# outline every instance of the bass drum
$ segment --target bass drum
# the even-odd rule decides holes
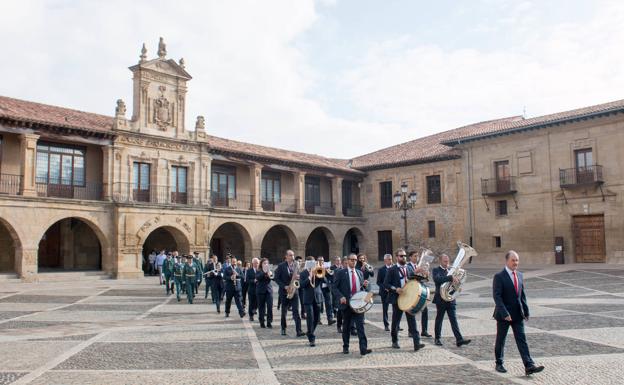
[[[354,294],[351,298],[349,304],[353,311],[359,314],[363,314],[372,308],[373,304],[373,293],[371,292],[361,291]]]
[[[415,315],[424,309],[431,300],[433,296],[433,291],[423,283],[415,280],[410,280],[403,288],[403,293],[399,295],[397,302],[398,307],[403,311],[410,313],[411,315]]]

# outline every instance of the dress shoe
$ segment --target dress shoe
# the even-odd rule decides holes
[[[440,339],[436,338],[434,342],[435,345],[438,346],[443,346],[443,345]]]
[[[254,322],[254,317],[252,316],[250,316],[249,319],[250,322]]]
[[[307,334],[301,331],[299,332],[297,332],[296,336],[297,334],[297,337],[307,336],[305,335]]]
[[[503,364],[497,364],[495,368],[496,371],[502,373],[506,373],[507,371],[505,367],[504,368]]]
[[[409,333],[408,331],[408,336],[409,338],[413,338],[413,337],[412,333]]]
[[[540,365],[541,366],[534,366],[536,365],[525,368],[525,373],[527,376],[532,374],[540,372],[544,370],[544,366]]]
[[[272,329],[272,324],[271,323],[267,323],[267,328]]]
[[[349,354],[349,352],[348,348],[343,348],[343,354]]]
[[[323,325],[322,321],[319,319],[318,324],[319,325]]]
[[[330,326],[336,323],[336,321],[332,319],[333,320],[329,320],[328,323],[329,327]]]
[[[260,327],[262,328],[266,328],[265,324],[264,323],[260,323]]]
[[[281,330],[281,335],[284,336],[286,336],[286,330],[284,329]]]
[[[403,331],[404,329],[399,327],[399,331]]]
[[[432,335],[428,333],[426,331],[421,333],[421,337],[425,337],[429,338],[433,336]]]
[[[217,308],[217,313],[221,314],[220,313],[220,308]]]
[[[351,336],[357,336],[357,331],[353,330],[351,330]]]
[[[311,347],[315,347],[315,343],[316,342],[312,341],[310,342],[309,343],[310,348]]]
[[[466,345],[470,343],[472,341],[469,339],[462,339],[461,341],[457,341],[456,345],[458,346],[456,347],[461,347],[462,345]]]
[[[365,350],[360,352],[360,355],[363,356],[367,355],[368,354],[372,353],[372,349],[367,349]]]
[[[400,347],[398,343],[399,342],[393,342],[392,344],[392,348],[396,349],[400,349]]]
[[[225,316],[227,319],[229,317],[229,313],[226,313]]]
[[[341,327],[337,327],[337,331],[338,333],[342,333],[342,328]]]
[[[389,327],[387,325],[386,327],[385,325],[384,330],[388,332],[389,331],[390,331]]]
[[[425,344],[419,343],[414,345],[414,351],[417,351],[425,347]]]

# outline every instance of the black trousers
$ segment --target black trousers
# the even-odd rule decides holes
[[[445,313],[447,314],[451,325],[452,331],[455,337],[458,342],[464,339],[463,338],[460,332],[456,316],[456,303],[443,302],[445,303],[437,303],[436,306],[435,331],[434,331],[436,340],[441,338],[442,324],[444,317]]]
[[[205,281],[205,298],[209,297],[208,296],[209,291],[215,292],[214,291],[213,287],[212,289],[213,283],[213,279],[211,278],[206,278]],[[213,298],[213,297],[214,296],[210,297]],[[214,300],[213,301],[214,303]]]
[[[226,315],[230,313],[231,303],[233,298],[234,298],[236,306],[240,316],[242,317],[244,313],[244,309],[243,309],[240,297],[241,294],[240,291],[234,290],[227,290],[226,293],[225,311]]]
[[[298,293],[295,292],[294,296],[290,299],[287,299],[285,289],[284,292],[280,293],[281,303],[281,328],[285,330],[287,326],[286,317],[290,306],[292,310],[292,314],[295,324],[295,328],[297,333],[301,333],[301,319],[299,313],[299,298]]]
[[[266,316],[266,320],[267,324],[271,324],[273,320],[273,314],[272,310],[273,306],[273,298],[272,293],[268,293],[264,294],[258,294],[257,297],[258,306],[259,314],[259,321],[262,326],[265,322],[265,314]]]
[[[342,331],[343,349],[348,349],[350,340],[351,332],[351,326],[354,325],[356,329],[359,343],[359,349],[361,354],[367,350],[367,340],[364,329],[364,314],[360,314],[356,313],[352,310],[350,306],[346,306],[341,311],[343,319]]]
[[[306,310],[303,301],[302,289],[298,289],[299,305],[300,305],[299,309],[301,309],[301,315],[300,313],[301,318],[305,318],[306,316]]]
[[[392,313],[391,335],[393,343],[398,343],[398,338],[399,326],[402,316],[404,312],[399,308],[397,304],[392,304],[392,308],[393,314]],[[420,335],[417,329],[417,325],[416,320],[414,316],[406,312],[405,314],[407,320],[409,333],[412,335],[413,342],[415,348],[420,342]]]
[[[248,293],[248,313],[250,317],[257,313],[257,306],[258,308],[257,299],[256,288],[255,286],[249,285],[247,295]]]
[[[249,286],[245,281],[242,285],[242,300],[244,305],[247,299],[248,294]]]
[[[420,334],[427,333],[428,329],[428,310],[426,306],[422,311],[421,314],[421,327],[422,333]]]
[[[512,328],[516,344],[525,367],[529,367],[534,365],[534,362],[530,356],[529,350],[524,329],[524,324],[523,320],[510,322],[502,320],[504,321],[497,321],[497,332],[495,346],[495,358],[497,364],[503,364],[504,360],[504,349],[506,337],[510,326]]]
[[[307,316],[306,320],[307,330],[307,335],[309,342],[315,342],[315,337],[314,332],[317,325],[320,319],[320,305],[315,303],[310,304],[304,304],[305,309]]]
[[[390,325],[388,315],[388,311],[390,303],[389,302],[387,296],[383,296],[385,297],[382,297],[382,312],[384,327],[389,327]]]
[[[323,294],[325,311],[328,323],[332,321],[333,319],[333,312],[332,297],[331,292],[329,288],[323,288],[322,291]]]
[[[337,322],[337,327],[339,330],[342,326],[343,322],[343,316],[342,311],[339,306],[339,302],[338,298],[334,297],[333,296],[332,301],[334,314],[335,314]]]

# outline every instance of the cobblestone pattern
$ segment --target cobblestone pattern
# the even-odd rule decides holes
[[[12,383],[26,374],[27,373],[6,372],[0,372],[0,385],[7,385]]]

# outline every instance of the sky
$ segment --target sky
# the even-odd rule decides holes
[[[114,115],[115,101],[121,97],[132,108],[132,80],[128,67],[138,63],[141,46],[145,41],[150,59],[156,57],[159,36],[164,37],[169,57],[185,59],[186,69],[193,77],[188,86],[186,127],[192,130],[196,115],[204,115],[207,133],[221,137],[336,158],[350,158],[413,139],[484,120],[519,115],[532,117],[624,98],[624,2],[607,0],[560,0],[538,1],[489,0],[454,1],[380,0],[300,0],[146,1],[0,0],[0,95],[109,115]]]

